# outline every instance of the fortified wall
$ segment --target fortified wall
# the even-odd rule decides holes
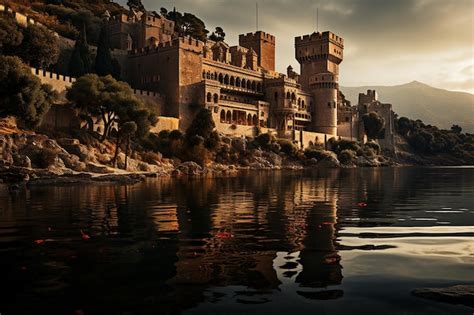
[[[39,78],[42,84],[49,84],[59,95],[58,101],[45,116],[42,123],[42,127],[60,129],[70,128],[78,126],[78,113],[67,104],[66,95],[67,90],[76,80],[75,78],[35,68],[31,68],[31,72],[37,77]],[[164,112],[165,103],[164,99],[160,94],[156,92],[134,89],[133,92],[135,96],[144,102],[147,107],[152,109],[159,116],[159,121],[157,125],[154,129],[158,130],[167,129],[170,127],[178,128],[176,119],[171,119],[162,115]]]

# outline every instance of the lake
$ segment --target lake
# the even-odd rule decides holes
[[[296,314],[473,314],[473,308],[432,301],[413,296],[411,290],[422,287],[443,287],[458,284],[474,284],[474,168],[374,168],[340,169],[297,172],[251,172],[235,178],[157,178],[133,186],[99,185],[59,187],[39,187],[13,194],[0,185],[0,277],[4,293],[0,297],[0,314]]]

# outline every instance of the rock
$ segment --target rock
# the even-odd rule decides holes
[[[190,161],[182,163],[180,165],[176,167],[176,170],[186,175],[198,175],[203,173],[203,169],[201,166],[194,162]]]
[[[74,144],[72,145],[63,145],[63,147],[68,153],[73,154],[79,157],[80,160],[84,162],[91,162],[95,161],[95,158],[85,145],[79,144]]]
[[[265,151],[262,155],[271,165],[277,167],[281,167],[282,163],[282,158],[277,154],[273,152],[269,152]]]
[[[335,168],[340,167],[340,163],[335,153],[331,152],[328,154],[321,160],[316,164],[316,167],[327,168]]]
[[[231,144],[232,148],[236,150],[237,152],[241,152],[245,151],[246,147],[246,139],[242,138],[233,138]]]
[[[412,291],[413,295],[424,298],[454,304],[461,304],[469,306],[474,307],[474,285],[456,285],[451,287],[441,288],[426,288],[416,289]]]
[[[65,146],[70,146],[79,145],[80,143],[78,139],[68,138],[61,138],[57,140],[57,142],[58,144],[64,147]]]
[[[31,161],[29,157],[25,155],[14,154],[13,156],[12,154],[13,161],[13,165],[21,167],[30,168],[31,168]]]
[[[102,174],[106,174],[113,173],[114,171],[108,167],[103,165],[92,163],[86,163],[86,171],[94,173]]]

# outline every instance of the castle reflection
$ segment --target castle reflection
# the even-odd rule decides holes
[[[398,222],[393,213],[394,204],[407,204],[416,194],[418,185],[441,185],[449,191],[451,183],[447,181],[441,183],[390,169],[386,170],[322,170],[309,174],[293,173],[254,173],[236,178],[156,179],[134,186],[57,187],[32,190],[22,197],[0,197],[5,200],[0,228],[15,226],[18,231],[2,241],[5,249],[0,256],[10,268],[3,270],[5,282],[12,287],[10,298],[27,296],[38,309],[47,308],[49,303],[61,298],[64,313],[70,313],[71,304],[78,309],[88,306],[92,313],[115,313],[125,310],[156,312],[170,314],[192,308],[205,301],[217,303],[230,296],[235,303],[269,303],[280,292],[310,300],[338,299],[344,295],[342,284],[344,277],[340,251],[358,248],[340,244],[343,230],[355,227],[386,226]],[[46,233],[51,243],[45,250],[34,248],[24,241],[26,234],[30,238],[42,238]],[[28,264],[33,256],[37,270],[30,276],[18,277],[15,265]],[[92,242],[81,242],[79,230],[87,231],[92,237]],[[19,224],[26,219],[35,219],[35,224]],[[14,208],[25,210],[19,214]],[[368,206],[357,206],[362,201]],[[461,177],[464,181],[473,179]]]

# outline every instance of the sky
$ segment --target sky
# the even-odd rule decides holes
[[[276,36],[276,50],[277,70],[285,74],[287,66],[291,64],[296,70],[300,68],[294,57],[294,37],[313,33],[319,24],[319,31],[331,31],[345,39],[344,60],[341,65],[340,83],[344,86],[385,85],[404,84],[415,80],[440,88],[474,93],[474,0],[259,0],[259,29]],[[256,31],[256,0],[141,0],[147,9],[159,11],[162,6],[172,11],[174,6],[178,11],[193,13],[204,21],[208,30],[212,30],[217,26],[222,26],[226,34],[226,42],[232,45],[238,44],[238,34]],[[315,22],[318,8],[319,23]],[[116,1],[124,5],[126,0]]]

